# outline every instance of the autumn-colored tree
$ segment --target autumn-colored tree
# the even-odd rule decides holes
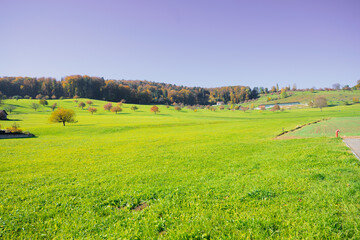
[[[54,111],[57,106],[57,103],[54,103],[51,107],[52,111]]]
[[[153,111],[156,116],[157,112],[160,112],[158,107],[154,105],[155,106],[151,107],[150,111],[151,111],[152,113]]]
[[[240,109],[240,106],[234,106],[236,107],[233,109],[238,110]]]
[[[241,110],[245,112],[250,108],[248,107],[240,107]]]
[[[83,111],[83,108],[87,105],[83,102],[80,102],[78,105],[78,107],[81,107]]]
[[[326,98],[322,96],[319,96],[315,98],[314,101],[314,106],[320,108],[321,112],[323,107],[327,107],[327,100]]]
[[[42,99],[43,97],[43,95],[42,94],[38,94],[37,96],[36,94],[36,99]]]
[[[180,106],[176,106],[175,105],[174,110],[180,111],[181,109],[181,107]]]
[[[277,104],[275,104],[271,109],[271,111],[276,111],[280,110],[280,106]]]
[[[259,109],[263,111],[264,110],[266,110],[266,107],[264,105],[260,105],[259,108]]]
[[[134,106],[131,107],[131,110],[135,111],[139,108],[138,107],[134,105]]]
[[[219,107],[220,110],[224,110],[225,107],[223,105]]]
[[[122,111],[122,108],[118,105],[116,106],[115,106],[111,108],[111,112],[115,112],[117,115],[117,113]]]
[[[38,109],[40,105],[36,103],[32,103],[31,108],[32,108],[36,111]]]
[[[359,103],[359,97],[353,97],[353,103]]]
[[[51,97],[52,99],[56,99],[56,95],[52,95]]]
[[[78,100],[76,99],[72,102],[78,103]]]
[[[112,103],[108,103],[104,105],[104,110],[110,111],[112,107]]]
[[[7,127],[6,130],[7,132],[16,133],[22,133],[22,128],[21,130],[19,124],[15,123],[12,123],[14,124],[10,127]]]
[[[47,100],[43,99],[41,99],[40,101],[39,99],[39,104],[44,105],[42,106],[48,105],[48,104]]]
[[[59,122],[63,123],[63,126],[65,126],[65,123],[68,122],[68,123],[75,122],[75,113],[74,111],[70,109],[65,109],[61,108],[51,113],[49,120],[51,122]]]
[[[88,110],[92,115],[94,113],[97,112],[97,108],[93,107],[89,107]]]
[[[90,100],[89,99],[86,103],[90,106],[94,103]]]

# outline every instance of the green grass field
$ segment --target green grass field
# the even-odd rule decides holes
[[[0,139],[0,239],[100,239],[263,239],[267,238],[278,239],[360,239],[360,163],[340,139],[313,134],[309,138],[281,140],[274,140],[277,134],[303,124],[325,118],[359,122],[360,104],[320,109],[289,110],[282,112],[258,111],[211,111],[201,108],[196,112],[186,109],[177,112],[171,107],[159,106],[161,112],[156,115],[149,111],[151,106],[140,105],[136,112],[130,110],[131,104],[124,104],[122,113],[117,114],[101,109],[106,102],[93,100],[99,111],[92,116],[88,111],[77,108],[72,99],[56,100],[61,107],[76,110],[78,122],[66,125],[49,123],[50,108],[46,107],[35,111],[29,105],[37,100],[5,100],[18,108],[8,117],[18,121],[1,121],[2,128],[9,127],[15,122],[23,129],[35,134],[37,138],[21,139]],[[49,105],[56,101],[49,99]]]
[[[270,95],[272,94],[263,94],[260,98],[255,101],[255,105],[257,106],[261,104],[273,104],[278,103],[295,102],[299,102],[302,104],[307,104],[312,101],[318,96],[322,96],[326,98],[328,102],[328,105],[332,106],[341,105],[347,105],[353,103],[353,97],[360,98],[360,90],[354,90],[348,91],[340,90],[338,91],[315,91],[312,93],[309,91],[288,91],[289,97],[285,98],[281,98],[280,95],[276,94]],[[244,104],[249,106],[252,104],[250,103]],[[268,97],[272,98],[268,101]],[[297,106],[293,106],[293,108],[297,108]]]

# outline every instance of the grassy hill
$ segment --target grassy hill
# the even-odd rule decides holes
[[[345,90],[340,90],[336,91],[316,91],[312,92],[308,91],[289,91],[288,94],[289,96],[285,98],[281,98],[280,95],[276,93],[272,94],[262,94],[258,100],[244,104],[249,107],[253,102],[257,106],[263,104],[273,104],[278,103],[295,102],[299,102],[302,104],[307,104],[311,101],[314,101],[315,97],[320,96],[324,96],[327,100],[329,106],[348,105],[353,103],[353,97],[360,98],[360,90],[353,90],[349,91]],[[270,98],[270,100],[267,99]]]
[[[29,238],[109,238],[138,239],[177,239],[308,238],[329,239],[360,238],[359,226],[360,170],[359,162],[340,139],[317,136],[302,139],[274,140],[277,134],[303,124],[325,118],[359,117],[360,104],[320,109],[295,109],[282,112],[258,111],[212,111],[205,109],[176,111],[173,107],[159,106],[160,114],[151,114],[149,105],[137,105],[139,109],[135,112],[130,109],[133,104],[122,104],[123,111],[117,114],[103,110],[103,105],[107,102],[92,100],[99,111],[92,115],[86,110],[81,110],[72,99],[58,100],[49,100],[49,106],[56,102],[59,106],[72,109],[77,113],[77,122],[64,126],[47,121],[52,110],[47,106],[36,111],[29,106],[38,100],[20,100],[6,100],[5,104],[16,105],[14,112],[8,116],[15,121],[0,121],[2,128],[11,126],[15,122],[23,129],[33,133],[38,137],[26,139],[0,139],[0,237],[4,239]]]

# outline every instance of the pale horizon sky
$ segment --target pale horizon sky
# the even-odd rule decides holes
[[[59,81],[64,76],[77,74],[103,77],[107,79],[145,80],[188,86],[213,87],[238,85],[270,87],[277,84],[281,87],[296,84],[299,88],[330,87],[335,83],[354,86],[360,77],[360,1],[354,0],[200,0],[193,1],[141,0],[0,0],[0,42],[0,76],[56,77]]]

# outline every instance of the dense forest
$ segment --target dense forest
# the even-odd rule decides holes
[[[77,96],[83,98],[87,98],[111,101],[119,101],[124,100],[129,103],[149,104],[153,103],[164,104],[181,103],[189,105],[201,104],[200,105],[214,104],[218,101],[239,103],[258,98],[259,94],[267,91],[267,89],[254,87],[253,89],[245,86],[234,86],[211,88],[177,86],[172,84],[158,83],[148,81],[132,80],[105,80],[105,78],[75,75],[65,77],[60,82],[53,78],[12,77],[0,77],[0,92],[8,97],[12,97],[16,96],[24,98],[51,98],[55,99],[60,97],[71,98]]]

